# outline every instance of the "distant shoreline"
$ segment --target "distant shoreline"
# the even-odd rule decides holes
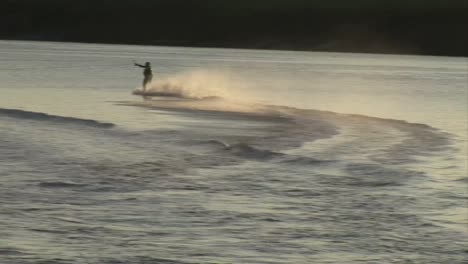
[[[202,45],[197,45],[181,44],[181,42],[167,42],[151,43],[127,42],[105,42],[83,41],[77,41],[75,40],[71,41],[51,39],[25,38],[20,38],[16,39],[0,39],[0,41],[14,41],[37,42],[47,42],[68,44],[66,43],[75,44],[86,44],[109,45],[124,45],[147,46],[163,47],[184,48],[195,48],[218,49],[230,49],[253,50],[276,51],[308,52],[318,52],[341,53],[369,54],[384,55],[394,55],[417,56],[451,57],[468,58],[468,54],[461,55],[441,54],[430,54],[406,52],[383,52],[368,50],[354,50],[322,49],[324,50],[317,49],[295,48],[273,47],[261,47],[226,45],[218,45],[214,44]]]
[[[0,39],[117,44],[152,45],[197,47],[337,52],[446,56],[461,56],[468,57],[468,35],[465,31],[468,27],[468,2],[460,0],[415,0],[410,2],[403,0],[386,1],[358,0],[354,1],[338,0],[319,1],[297,0],[282,1],[270,0],[229,1],[209,0],[200,1],[192,0],[89,0],[72,1],[47,0],[0,0]]]

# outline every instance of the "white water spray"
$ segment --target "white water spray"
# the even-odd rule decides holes
[[[192,71],[175,74],[161,79],[155,80],[148,85],[147,92],[156,92],[176,94],[186,98],[200,99],[210,97],[219,97],[228,100],[244,101],[251,99],[246,94],[248,84],[239,78],[235,78],[231,73],[213,70],[195,70],[197,71]]]

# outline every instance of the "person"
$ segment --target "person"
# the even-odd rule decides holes
[[[144,75],[143,84],[143,93],[144,91],[145,93],[147,84],[151,82],[153,77],[151,67],[150,62],[146,62],[145,65],[137,64],[139,63],[134,63],[134,65],[139,67],[144,68],[143,75]]]

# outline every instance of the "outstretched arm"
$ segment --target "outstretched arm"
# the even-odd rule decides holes
[[[145,66],[137,63],[134,63],[134,65],[140,67],[145,68]]]

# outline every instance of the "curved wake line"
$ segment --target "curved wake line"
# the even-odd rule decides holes
[[[171,99],[161,99],[159,98],[140,102],[130,101],[115,101],[115,103],[119,105],[141,107],[154,110],[170,111],[174,112],[198,115],[205,115],[214,118],[218,117],[224,119],[228,118],[231,120],[243,120],[281,122],[290,122],[294,119],[287,115],[270,107],[265,107],[261,105],[246,104],[242,104],[228,101],[221,98],[208,98],[194,99],[180,98],[175,100]]]
[[[103,128],[111,128],[115,126],[113,123],[101,122],[95,120],[87,119],[83,119],[71,117],[67,117],[47,114],[46,113],[26,111],[25,110],[0,108],[0,116],[6,116],[6,117],[22,119],[33,120],[46,121],[59,123],[74,124]]]
[[[265,105],[267,107],[279,109],[283,109],[289,112],[294,113],[299,116],[304,115],[310,115],[319,116],[325,118],[342,119],[346,119],[349,121],[361,121],[359,122],[373,121],[384,122],[389,124],[400,125],[422,129],[439,130],[439,129],[426,124],[421,123],[409,122],[405,120],[390,118],[370,116],[362,114],[344,113],[337,112],[325,110],[307,109],[303,109],[291,106]]]
[[[396,119],[375,117],[356,114],[347,114],[318,110],[294,108],[296,107],[245,103],[239,103],[223,99],[175,99],[159,98],[152,100],[146,100],[142,102],[116,102],[122,105],[142,107],[155,110],[171,111],[186,115],[192,115],[198,118],[220,118],[224,120],[231,120],[266,121],[272,125],[261,139],[254,140],[256,146],[260,146],[259,151],[248,149],[244,146],[236,147],[229,151],[240,156],[259,157],[274,157],[276,153],[264,153],[264,149],[274,151],[299,147],[306,142],[310,142],[320,139],[330,138],[340,133],[340,128],[347,127],[353,127],[364,132],[368,132],[372,137],[372,129],[377,127],[383,129],[395,130],[401,133],[402,137],[394,138],[390,133],[386,133],[396,141],[390,145],[380,146],[379,155],[373,155],[371,160],[381,163],[390,164],[400,164],[417,161],[417,157],[427,156],[437,152],[450,151],[453,147],[453,140],[451,134],[426,124],[414,123]],[[240,142],[228,142],[231,147]],[[362,142],[368,141],[366,138],[362,138]],[[306,161],[314,163],[316,161]]]

